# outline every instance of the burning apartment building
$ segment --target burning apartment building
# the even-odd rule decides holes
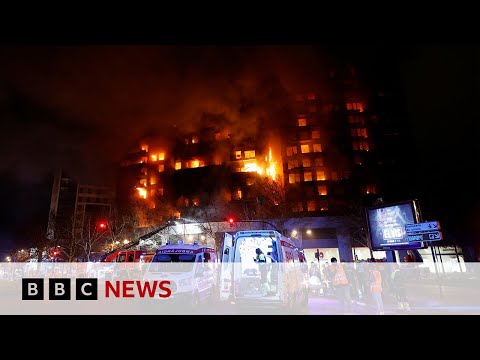
[[[123,206],[140,201],[149,209],[169,209],[170,215],[185,216],[198,213],[207,208],[214,208],[207,221],[222,221],[232,215],[239,219],[284,219],[291,232],[295,229],[291,219],[309,218],[310,233],[328,234],[328,239],[317,239],[303,248],[334,248],[333,235],[338,229],[323,222],[316,230],[312,219],[341,217],[354,202],[367,207],[382,198],[386,201],[398,201],[391,195],[404,196],[397,188],[394,193],[391,187],[401,184],[408,194],[408,180],[404,166],[408,156],[404,129],[398,127],[402,106],[388,90],[365,86],[357,77],[354,68],[349,66],[329,73],[327,91],[308,91],[290,96],[285,112],[279,117],[274,114],[268,122],[258,119],[245,131],[240,123],[232,123],[225,114],[203,114],[197,131],[183,131],[177,127],[164,128],[161,134],[143,139],[121,164],[117,183],[118,199]]]

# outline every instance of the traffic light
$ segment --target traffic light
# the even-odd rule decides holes
[[[107,225],[106,221],[100,221],[97,225],[98,229],[102,231],[107,229]]]
[[[235,222],[233,218],[231,216],[229,219],[228,217],[228,222],[231,227],[233,227],[235,224]]]
[[[54,256],[56,257],[59,253],[59,251],[55,250],[53,253]]]

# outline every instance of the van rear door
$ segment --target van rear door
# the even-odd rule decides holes
[[[232,294],[233,266],[234,257],[233,240],[233,236],[225,232],[223,243],[221,257],[221,264],[219,278],[220,280],[219,284],[220,288],[220,300],[228,300]]]

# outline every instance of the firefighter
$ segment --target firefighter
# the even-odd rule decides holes
[[[384,309],[382,295],[382,277],[377,264],[371,264],[370,281],[370,289],[371,295],[377,311],[377,314],[382,315],[384,314]]]
[[[351,313],[352,309],[351,301],[350,288],[349,282],[346,273],[342,264],[337,263],[337,259],[332,256],[331,261],[330,272],[332,277],[332,281],[335,292],[340,305],[340,311],[344,314]]]

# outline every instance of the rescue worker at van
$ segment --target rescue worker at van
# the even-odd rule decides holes
[[[259,269],[262,283],[266,283],[267,281],[267,275],[268,271],[267,264],[266,256],[265,255],[260,248],[256,248],[256,255],[255,262],[259,264]]]
[[[332,256],[331,260],[330,271],[332,278],[332,283],[340,306],[340,310],[342,314],[347,314],[352,312],[352,308],[349,282],[344,268],[342,264],[338,263],[336,258]]]
[[[384,309],[382,295],[382,280],[381,273],[377,264],[371,264],[370,275],[370,291],[373,302],[376,308],[377,314],[382,315],[384,314]]]

